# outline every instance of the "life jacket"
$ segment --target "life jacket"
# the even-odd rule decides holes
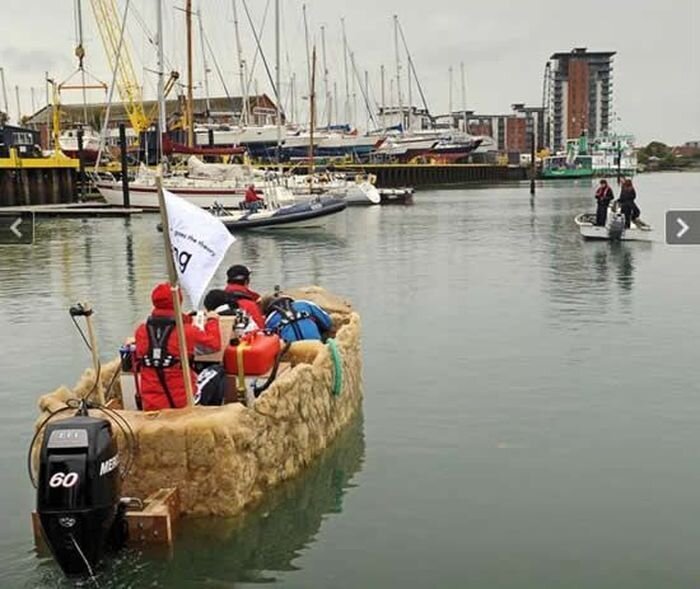
[[[170,336],[176,326],[175,319],[168,317],[156,317],[150,316],[146,322],[146,327],[149,343],[147,354],[142,357],[142,365],[155,370],[162,388],[167,398],[171,408],[175,408],[175,404],[171,393],[167,385],[164,370],[180,363],[180,358],[168,352],[167,345]]]
[[[276,334],[281,335],[282,330],[288,326],[291,326],[297,340],[301,340],[305,339],[304,335],[298,324],[299,321],[310,319],[316,324],[317,323],[315,317],[307,311],[298,310],[294,308],[292,298],[282,297],[269,306],[272,313],[277,312],[280,316],[280,320],[273,330]]]

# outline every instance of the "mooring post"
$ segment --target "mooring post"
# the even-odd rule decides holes
[[[536,186],[535,182],[536,174],[536,149],[535,140],[534,123],[533,119],[533,127],[530,138],[531,140],[531,149],[530,180],[530,194],[534,196],[536,191]]]
[[[617,157],[617,181],[618,187],[621,183],[621,161],[622,149],[621,145],[618,140]]]
[[[119,123],[119,139],[120,151],[121,171],[122,181],[123,205],[126,209],[130,207],[129,184],[128,174],[127,153],[126,128],[124,123]]]
[[[78,150],[79,170],[80,196],[80,202],[85,201],[85,178],[84,157],[83,140],[84,132],[82,128],[77,129],[77,146]]]

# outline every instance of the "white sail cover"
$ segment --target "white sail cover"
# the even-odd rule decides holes
[[[173,251],[173,257],[181,286],[188,296],[193,305],[198,306],[206,289],[228,249],[235,240],[223,223],[205,210],[164,189],[164,195]]]
[[[256,177],[262,177],[263,174],[247,165],[235,164],[219,164],[205,163],[195,156],[190,156],[187,161],[188,175],[191,178],[209,179],[215,181],[237,180],[253,182]]]

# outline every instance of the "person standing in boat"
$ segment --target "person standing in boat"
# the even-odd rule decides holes
[[[610,203],[614,200],[614,194],[606,179],[601,179],[595,194],[595,198],[597,202],[596,217],[596,226],[605,226],[607,218],[607,214]]]
[[[227,285],[225,290],[236,302],[241,309],[247,312],[256,324],[258,328],[262,329],[265,325],[265,320],[260,309],[259,305],[261,298],[259,294],[249,288],[250,280],[250,269],[244,265],[232,265],[227,272]]]
[[[181,408],[187,405],[185,383],[180,360],[181,355],[176,328],[172,289],[170,283],[161,283],[156,286],[152,292],[153,311],[146,321],[137,327],[135,334],[135,353],[139,376],[139,388],[144,411],[172,408]],[[185,324],[186,352],[191,359],[194,353],[195,345],[205,353],[212,353],[221,349],[221,339],[218,319],[216,314],[210,313],[202,330],[196,327],[189,316],[184,316]],[[194,391],[196,387],[196,374],[192,371],[191,376]]]
[[[626,228],[630,228],[631,221],[637,219],[640,214],[640,210],[635,202],[636,196],[636,192],[631,179],[627,178],[623,180],[618,200],[621,211],[625,217]]]

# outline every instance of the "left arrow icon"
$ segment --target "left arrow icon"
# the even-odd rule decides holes
[[[23,221],[21,217],[16,219],[14,223],[10,226],[10,230],[15,234],[17,238],[21,238],[23,234],[22,233],[18,228],[22,223]]]

